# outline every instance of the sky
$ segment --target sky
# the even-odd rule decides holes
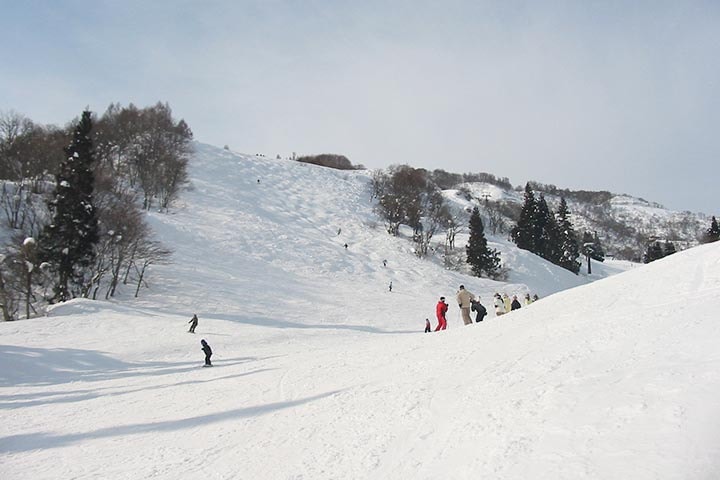
[[[354,163],[374,169],[396,164],[455,172],[489,172],[522,186],[528,179],[572,189],[605,190],[641,197],[673,209],[719,214],[714,186],[719,175],[720,67],[720,4],[713,1],[592,2],[374,1],[64,1],[0,2],[0,54],[4,60],[0,77],[0,111],[16,110],[39,123],[63,124],[87,108],[100,113],[112,102],[145,106],[168,101],[176,117],[186,119],[198,141],[253,154],[278,155],[333,153],[344,154]]]
[[[246,156],[201,144],[188,172],[194,189],[185,190],[169,213],[147,212],[147,220],[161,243],[173,251],[172,263],[150,265],[136,299],[134,272],[110,302],[103,299],[104,279],[97,300],[76,299],[53,306],[47,316],[0,324],[0,478],[16,480],[193,480],[202,479],[293,480],[500,479],[505,480],[720,479],[720,322],[720,243],[697,246],[645,265],[609,260],[577,276],[513,245],[502,237],[488,236],[490,248],[502,249],[503,264],[512,270],[510,284],[471,276],[442,267],[442,237],[435,252],[422,260],[412,252],[409,228],[401,237],[390,236],[375,220],[367,172],[346,172],[302,163]],[[482,322],[463,325],[455,295],[461,283],[490,310]],[[493,293],[540,293],[540,300],[498,317],[489,303]],[[442,294],[449,303],[447,330],[424,334],[425,317],[436,327],[435,306]],[[213,368],[203,368],[200,338],[211,344]],[[187,333],[193,312],[200,318],[195,334]],[[468,234],[459,234],[456,251],[462,252]]]

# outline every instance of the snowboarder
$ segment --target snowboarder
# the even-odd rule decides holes
[[[427,333],[431,332],[431,324],[428,318],[426,318],[425,325],[425,333]]]
[[[391,291],[392,293],[393,284],[392,286],[392,282],[391,280],[388,287],[390,293]]]
[[[468,325],[472,323],[472,320],[470,316],[471,301],[475,299],[475,295],[465,289],[464,285],[460,285],[459,290],[456,297],[459,307],[461,310],[462,318],[465,325]]]
[[[435,330],[436,332],[440,330],[445,330],[447,326],[446,314],[448,309],[448,304],[444,302],[446,297],[442,296],[436,306],[436,316],[438,320],[438,324]]]
[[[189,329],[188,332],[191,333],[195,333],[195,330],[198,324],[198,318],[196,314],[194,314],[192,318],[188,323],[190,323],[191,324]]]
[[[208,344],[205,339],[201,339],[202,350],[205,355],[205,362],[204,366],[207,367],[212,366],[210,358],[212,355],[212,350],[210,346]]]
[[[505,310],[505,306],[502,298],[499,293],[496,293],[494,297],[494,304],[496,316],[500,316],[507,312]]]
[[[471,311],[477,312],[475,322],[478,323],[482,321],[486,315],[487,311],[485,307],[480,303],[480,297],[477,297],[475,300],[471,301]]]
[[[516,310],[521,308],[521,305],[519,301],[518,300],[516,295],[514,295],[511,304],[511,310]]]

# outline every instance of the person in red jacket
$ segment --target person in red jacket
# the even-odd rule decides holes
[[[445,297],[440,297],[440,299],[436,306],[436,315],[438,320],[438,324],[434,331],[445,330],[447,326],[446,314],[448,309],[448,305],[445,301]]]

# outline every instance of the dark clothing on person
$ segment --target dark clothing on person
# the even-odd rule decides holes
[[[480,302],[475,300],[471,302],[471,309],[472,311],[477,312],[475,321],[478,323],[482,321],[487,314],[487,310],[486,309]]]
[[[189,330],[190,333],[195,333],[195,330],[198,324],[198,320],[197,315],[193,315],[192,319],[187,323],[190,323],[191,324]]]
[[[519,301],[515,298],[512,302],[511,305],[511,310],[516,310],[521,308],[521,305]]]
[[[431,332],[431,325],[429,319],[426,318],[425,333],[427,333]]]
[[[205,366],[212,366],[210,358],[212,355],[212,350],[211,348],[204,339],[202,341],[201,339],[202,350],[205,354]]]

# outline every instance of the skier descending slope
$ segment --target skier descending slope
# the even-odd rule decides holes
[[[212,350],[210,346],[208,344],[205,339],[201,339],[202,350],[205,354],[205,362],[204,367],[210,367],[212,366],[210,358],[212,355]]]

